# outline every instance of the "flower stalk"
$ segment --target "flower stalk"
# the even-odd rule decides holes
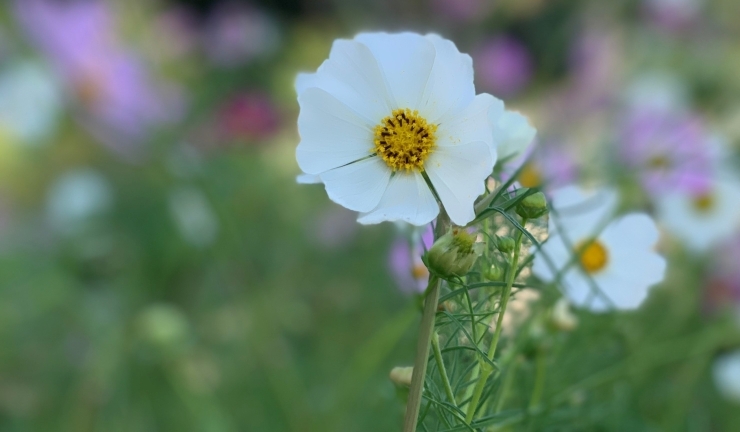
[[[411,384],[408,397],[404,421],[403,432],[415,432],[418,420],[425,377],[427,368],[431,339],[434,331],[436,311],[437,311],[441,281],[436,275],[430,274],[429,282],[425,295],[424,305],[417,344]],[[435,229],[435,240],[441,237],[447,230],[449,223],[449,219],[445,211],[440,211]]]

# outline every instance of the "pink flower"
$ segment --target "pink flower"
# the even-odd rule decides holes
[[[550,140],[541,143],[537,142],[519,157],[507,163],[504,167],[501,175],[503,182],[507,180],[525,163],[518,177],[519,186],[531,188],[537,187],[547,192],[577,181],[578,173],[578,166],[574,158],[562,144],[556,141]]]
[[[229,100],[221,110],[219,114],[220,129],[227,139],[239,138],[254,141],[265,139],[275,133],[279,126],[280,120],[280,114],[270,97],[262,92],[244,92]]]
[[[155,81],[151,76],[148,66],[135,52],[123,46],[115,31],[114,16],[105,2],[73,0],[62,2],[47,0],[16,0],[16,17],[34,44],[49,58],[64,80],[69,92],[80,105],[80,120],[104,143],[118,152],[128,156],[133,156],[143,153],[143,143],[155,127],[178,120],[183,111],[183,100],[178,90]]]

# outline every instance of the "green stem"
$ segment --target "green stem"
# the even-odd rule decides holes
[[[435,317],[439,295],[440,281],[438,277],[431,275],[427,290],[417,344],[416,355],[413,368],[412,379],[407,404],[404,422],[404,432],[415,432],[420,408],[423,385],[426,373],[430,345],[430,341],[435,322]]]
[[[507,307],[517,270],[523,234],[521,230],[517,232],[513,257],[507,270],[507,277],[506,286],[502,295],[501,303],[497,320],[496,329],[487,356],[490,361],[494,360],[495,355],[502,329],[502,322]],[[466,423],[471,424],[486,383],[493,371],[492,365],[486,363],[481,366],[481,372],[466,412]],[[524,227],[527,221],[525,217],[522,222],[522,227]]]
[[[435,359],[443,384],[445,392],[450,402],[453,406],[457,407],[454,395],[446,370],[442,357],[441,351],[439,345],[439,337],[437,333],[438,332],[434,332],[431,342],[434,355]]]
[[[431,339],[435,323],[435,318],[438,304],[441,279],[431,274],[427,288],[417,344],[411,384],[405,414],[403,432],[415,432],[418,420],[422,396],[423,386],[426,374]],[[449,224],[449,217],[442,209],[437,219],[435,234],[435,240],[445,233]]]
[[[532,410],[538,406],[542,397],[545,381],[546,364],[545,359],[546,361],[545,355],[540,348],[537,352],[535,362],[536,362],[535,379],[535,383],[529,405],[529,409]]]

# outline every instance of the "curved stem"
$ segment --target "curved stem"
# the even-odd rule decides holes
[[[501,303],[499,310],[495,332],[487,356],[490,361],[494,360],[495,355],[502,329],[502,322],[509,300],[514,280],[516,276],[523,234],[520,229],[517,234],[513,256],[508,268],[506,286],[502,296]],[[481,365],[481,372],[466,412],[466,423],[470,424],[473,419],[485,385],[493,370],[490,364],[486,363]],[[522,222],[522,228],[526,224],[527,220],[525,218]]]
[[[444,389],[449,401],[453,406],[457,407],[457,404],[455,400],[454,393],[451,386],[442,357],[441,351],[439,345],[439,337],[436,331],[431,338],[432,347],[435,359],[443,384]]]

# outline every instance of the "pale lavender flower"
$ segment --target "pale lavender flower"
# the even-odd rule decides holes
[[[407,294],[420,294],[424,292],[427,286],[429,274],[427,269],[421,259],[424,252],[432,246],[434,239],[432,224],[425,226],[423,233],[415,232],[411,239],[404,237],[397,239],[392,246],[389,256],[388,264],[392,274],[400,290]]]
[[[105,2],[72,0],[65,2],[46,0],[17,0],[15,9],[17,18],[31,40],[51,61],[62,77],[70,93],[81,107],[80,119],[104,143],[118,152],[130,156],[141,153],[143,143],[153,128],[177,120],[183,111],[181,94],[173,87],[166,86],[153,79],[147,65],[135,52],[123,46],[116,33],[113,13]]]
[[[204,33],[203,49],[210,60],[216,65],[229,67],[242,64],[256,57],[275,51],[279,43],[279,34],[275,21],[268,15],[252,7],[233,2],[226,2],[218,6],[209,18]]]
[[[531,56],[526,47],[518,40],[508,36],[502,36],[487,41],[475,52],[475,61],[476,77],[483,88],[500,97],[510,97],[516,95],[531,81],[533,67]]]
[[[660,194],[670,190],[682,190],[695,193],[703,191],[708,185],[712,169],[712,160],[709,137],[700,118],[691,115],[648,109],[637,109],[628,115],[621,131],[619,152],[625,163],[636,171],[645,190],[654,195]]]

